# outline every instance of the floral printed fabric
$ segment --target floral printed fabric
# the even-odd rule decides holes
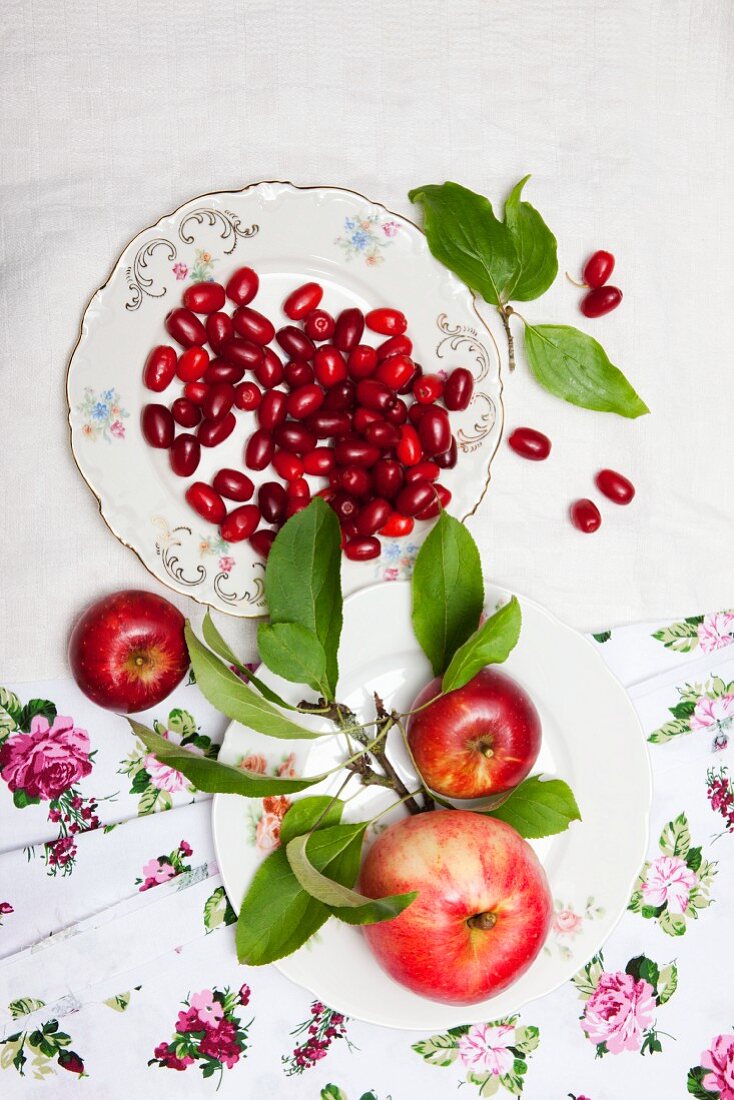
[[[674,628],[672,621],[602,633],[592,644],[630,688],[648,740],[655,788],[648,852],[620,923],[604,945],[561,989],[511,1015],[424,1033],[382,1029],[351,1018],[284,979],[275,968],[244,968],[235,963],[235,918],[214,859],[208,801],[174,771],[158,766],[117,717],[93,707],[70,682],[0,686],[0,898],[0,1086],[3,1097],[79,1097],[81,1089],[113,1097],[123,1094],[222,1096],[273,1095],[311,1100],[403,1100],[415,1096],[443,1100],[448,1096],[596,1100],[639,1095],[734,1100],[734,971],[729,939],[734,899],[734,796],[731,731],[734,721],[734,646],[728,642],[731,611],[679,620],[673,635],[687,641],[671,646],[655,635]],[[170,739],[213,755],[226,724],[190,684],[142,719]],[[588,897],[581,883],[577,895],[554,897],[554,919],[545,950],[568,959],[593,932],[608,903],[603,896]],[[277,845],[286,799],[263,799],[253,810],[244,842],[267,852]],[[267,756],[250,756],[241,763],[262,774],[300,774],[304,762],[273,745]]]

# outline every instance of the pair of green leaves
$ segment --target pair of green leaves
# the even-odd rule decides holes
[[[517,184],[506,201],[503,221],[498,220],[488,199],[453,182],[420,187],[409,192],[409,199],[423,206],[425,231],[431,252],[471,288],[501,311],[507,325],[510,311],[506,308],[511,301],[529,301],[540,297],[552,284],[558,272],[557,241],[536,209],[521,197],[528,175]],[[650,410],[596,340],[570,325],[532,325],[524,320],[527,359],[538,382],[552,394],[578,406],[636,419]]]
[[[287,811],[281,826],[281,847],[266,858],[255,873],[241,906],[236,933],[237,954],[240,962],[252,965],[263,965],[292,953],[300,947],[332,916],[351,924],[365,924],[394,918],[416,899],[416,892],[377,899],[367,898],[352,889],[359,873],[362,845],[368,822],[340,824],[344,802],[323,796],[300,799]]]
[[[484,603],[484,586],[479,552],[469,530],[460,522],[443,511],[436,524],[425,540],[417,556],[412,579],[412,619],[414,632],[436,675],[442,675],[442,692],[449,692],[462,687],[487,665],[504,662],[518,641],[521,627],[520,605],[515,597],[480,624]]]

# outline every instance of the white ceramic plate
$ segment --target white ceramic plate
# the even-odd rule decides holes
[[[107,282],[90,300],[67,374],[72,449],[79,469],[98,500],[102,516],[117,538],[136,552],[143,564],[165,585],[225,612],[249,617],[263,613],[262,563],[246,542],[229,545],[184,502],[184,491],[191,480],[209,480],[221,466],[241,467],[243,444],[255,427],[254,414],[238,413],[238,427],[220,447],[205,451],[193,479],[177,478],[170,470],[167,453],[146,446],[139,427],[141,408],[151,400],[169,402],[181,392],[177,379],[162,395],[152,395],[142,384],[142,367],[152,345],[169,342],[163,320],[191,281],[226,280],[237,267],[251,264],[262,278],[255,306],[272,318],[288,323],[280,308],[285,297],[295,286],[314,278],[325,287],[323,307],[335,314],[349,305],[367,310],[382,304],[396,305],[407,314],[415,356],[427,372],[467,366],[475,376],[475,397],[466,411],[451,414],[459,449],[459,463],[441,479],[454,495],[449,511],[463,519],[474,510],[486,490],[491,459],[500,440],[502,428],[501,381],[495,344],[475,309],[472,292],[430,255],[424,235],[412,222],[353,192],[333,187],[299,188],[287,183],[259,183],[242,190],[199,196],[138,235],[121,254]],[[429,525],[422,522],[408,539],[384,539],[381,557],[366,563],[344,563],[343,590],[347,593],[375,580],[405,576]],[[254,477],[264,481],[275,476],[271,468]],[[366,332],[365,343],[384,339]]]
[[[276,964],[282,972],[335,1009],[353,1017],[393,1027],[427,1030],[489,1020],[516,1012],[524,1003],[547,993],[572,976],[601,946],[627,906],[635,878],[645,858],[652,779],[643,733],[629,698],[589,642],[530,600],[522,598],[523,625],[520,641],[504,667],[529,691],[541,714],[544,740],[536,771],[564,778],[573,787],[583,818],[561,835],[532,843],[546,869],[557,912],[546,946],[530,969],[510,988],[490,1000],[471,1006],[446,1006],[420,997],[392,981],[374,960],[359,930],[331,918],[314,941]],[[377,690],[389,706],[405,710],[432,673],[414,637],[410,619],[410,584],[401,583],[366,588],[345,600],[338,696],[366,721],[371,717],[370,692]],[[230,901],[238,912],[249,880],[277,834],[277,802],[272,808],[235,796],[217,795],[213,801],[213,830],[218,862]],[[276,742],[233,723],[227,731],[219,758],[238,764],[245,756],[261,756],[260,767],[314,775],[336,763],[342,750],[336,737],[313,743]],[[345,820],[366,820],[394,800],[393,793],[365,787],[346,809]],[[389,752],[409,785],[416,778],[398,735],[392,731],[388,741]],[[263,668],[260,675],[290,702],[297,702],[302,693]],[[507,598],[508,593],[494,587],[488,591],[488,611]],[[339,775],[305,793],[336,791]]]

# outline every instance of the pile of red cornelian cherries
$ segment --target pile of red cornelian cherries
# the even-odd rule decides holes
[[[272,467],[283,481],[268,480],[257,488],[244,470],[221,468],[210,482],[193,481],[185,492],[186,501],[204,519],[217,525],[226,542],[248,540],[258,554],[266,557],[280,525],[311,501],[310,475],[326,478],[329,484],[318,492],[333,508],[341,524],[344,554],[353,561],[378,557],[381,545],[375,535],[400,536],[410,534],[416,519],[433,519],[452,497],[438,480],[441,470],[456,466],[457,447],[447,414],[467,407],[473,395],[473,377],[466,368],[455,368],[446,378],[426,373],[413,359],[406,318],[398,309],[380,307],[363,314],[358,308],[346,308],[335,318],[320,307],[324,289],[314,281],[298,287],[284,300],[283,311],[291,323],[277,329],[270,319],[250,306],[260,287],[256,271],[246,267],[236,270],[225,286],[212,281],[192,284],[183,292],[183,305],[170,311],[165,320],[166,331],[184,350],[161,344],[151,350],[144,367],[145,386],[162,393],[177,376],[184,392],[168,406],[154,402],[143,407],[142,432],[150,446],[168,449],[172,471],[183,478],[193,476],[200,462],[202,447],[214,447],[229,437],[236,427],[235,410],[255,412],[258,426],[245,445],[242,464],[252,472]],[[365,328],[386,338],[376,348],[362,341]],[[235,306],[232,314],[223,311],[227,299]],[[275,340],[286,360],[270,346]]]

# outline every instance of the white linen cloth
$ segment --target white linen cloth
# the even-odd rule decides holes
[[[577,313],[580,294],[561,275],[544,300],[521,308],[530,320],[577,323],[598,337],[652,408],[652,416],[632,422],[571,407],[545,394],[530,377],[520,346],[516,374],[505,377],[506,427],[526,424],[548,432],[555,446],[546,464],[530,465],[500,446],[489,491],[471,525],[495,581],[533,597],[579,628],[596,627],[734,603],[729,550],[734,493],[728,420],[733,392],[729,324],[734,285],[731,182],[734,166],[733,10],[728,0],[623,0],[611,7],[603,0],[369,0],[361,5],[325,0],[305,5],[291,0],[151,0],[132,6],[122,0],[7,0],[1,25],[0,292],[2,581],[0,667],[9,679],[65,674],[64,644],[72,619],[89,599],[120,586],[159,587],[107,530],[70,457],[63,380],[84,305],[133,235],[192,196],[265,178],[348,186],[420,220],[407,198],[409,187],[454,178],[499,202],[523,174],[534,173],[526,193],[558,236],[560,267],[577,273],[588,252],[602,246],[614,251],[625,302],[610,316],[589,323]],[[594,537],[583,537],[567,522],[567,506],[576,497],[595,496],[593,474],[604,465],[620,469],[634,480],[639,496],[629,509],[603,504],[604,524]],[[251,623],[235,627],[242,640],[253,638]],[[486,312],[502,347],[502,327]]]
[[[103,1096],[118,1100],[132,1096],[213,1097],[221,1074],[222,1097],[276,1097],[288,1100],[444,1100],[461,1086],[461,1097],[603,1100],[642,1096],[657,1100],[686,1096],[689,1073],[709,1064],[703,1052],[724,1046],[734,1070],[731,1000],[734,971],[730,929],[734,894],[734,805],[731,736],[734,712],[734,613],[721,613],[690,623],[643,623],[598,636],[600,653],[629,689],[647,736],[662,728],[684,696],[698,700],[689,718],[667,742],[650,744],[654,789],[646,878],[649,902],[668,909],[664,915],[627,911],[603,947],[604,982],[622,984],[621,996],[593,1004],[573,982],[523,1007],[515,1024],[475,1025],[451,1053],[452,1036],[444,1032],[430,1048],[428,1033],[382,1028],[349,1019],[320,1055],[298,1073],[293,1051],[308,1041],[308,1022],[334,1020],[329,1011],[271,967],[237,966],[233,927],[226,927],[221,881],[213,850],[208,796],[174,792],[170,811],[141,816],[143,802],[119,767],[136,745],[123,719],[92,706],[69,680],[4,685],[22,700],[47,699],[88,733],[95,754],[92,772],[73,787],[81,798],[98,800],[99,828],[76,835],[77,851],[64,870],[49,874],[43,841],[56,841],[58,827],[48,821],[49,802],[18,808],[0,775],[0,1094],[5,1098]],[[249,1002],[235,1011],[240,1024],[247,1026],[246,1048],[208,1079],[202,1078],[203,1059],[173,1069],[150,1063],[159,1044],[170,1042],[185,999],[242,988],[249,987]],[[580,899],[558,898],[547,950],[561,953],[593,939],[598,904],[579,883]],[[171,726],[183,708],[217,742],[226,722],[212,711],[195,686],[184,685],[153,714]],[[630,1008],[631,979],[621,973],[643,954],[663,971],[675,960],[678,988],[657,1006],[644,984],[635,987],[639,1000]],[[44,1026],[80,1059],[86,1078],[60,1063],[58,1047],[45,1057],[37,1042]],[[507,1077],[511,1046],[524,1028],[539,1029],[518,1078]],[[679,857],[664,856],[662,844],[669,821],[676,822]],[[722,775],[729,791],[727,806],[717,802],[711,778]],[[652,1028],[662,1049],[645,1053],[643,1036]],[[599,1058],[595,1044],[606,1034],[608,1051]],[[719,1096],[712,1077],[701,1096]],[[667,645],[677,634],[680,653]]]

